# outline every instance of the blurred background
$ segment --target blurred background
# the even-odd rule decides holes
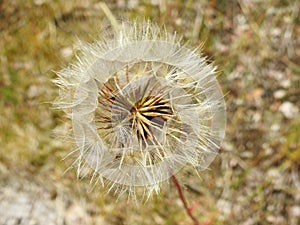
[[[61,111],[53,110],[51,103],[58,94],[58,88],[53,85],[51,80],[56,76],[54,72],[59,70],[75,60],[77,39],[93,42],[114,21],[148,18],[164,26],[171,33],[175,31],[191,47],[203,46],[202,51],[219,69],[218,79],[223,89],[227,106],[227,125],[226,136],[219,155],[207,171],[200,171],[199,178],[191,168],[177,174],[190,205],[194,206],[194,216],[204,224],[218,225],[225,224],[250,225],[261,224],[300,225],[300,115],[300,23],[299,14],[300,2],[295,0],[144,0],[118,0],[102,2],[89,0],[0,0],[0,225],[34,224],[39,225],[90,225],[95,224],[120,225],[139,224],[186,225],[193,224],[185,212],[172,183],[166,183],[161,193],[143,204],[120,199],[117,203],[114,194],[107,194],[100,184],[90,184],[90,177],[76,179],[76,169],[71,166],[76,156],[72,155],[63,160],[75,147],[66,135],[71,128],[63,122],[67,120]]]

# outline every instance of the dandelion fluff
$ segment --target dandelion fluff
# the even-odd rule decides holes
[[[114,33],[112,39],[102,40],[92,44],[83,44],[76,64],[59,72],[56,82],[60,88],[58,106],[66,111],[72,120],[74,136],[84,165],[88,165],[102,178],[113,186],[119,186],[130,192],[137,187],[144,187],[146,192],[157,191],[160,183],[175,174],[183,167],[188,164],[201,169],[207,168],[217,154],[224,135],[225,125],[225,105],[220,87],[215,77],[215,68],[207,63],[205,59],[186,47],[182,46],[175,36],[159,30],[157,26],[149,22],[140,24],[132,23],[122,25],[119,31]]]

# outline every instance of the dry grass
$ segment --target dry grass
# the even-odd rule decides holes
[[[210,221],[212,225],[225,224],[283,224],[298,225],[300,220],[300,182],[299,178],[300,154],[300,74],[300,39],[299,2],[286,0],[227,1],[223,0],[203,1],[174,1],[160,0],[154,1],[115,0],[107,4],[115,18],[120,20],[149,18],[165,26],[171,32],[175,31],[193,46],[203,43],[203,51],[219,67],[220,73],[219,80],[226,95],[228,118],[227,133],[220,155],[209,170],[200,173],[201,179],[184,170],[179,176],[191,205],[197,203],[194,213],[200,221]],[[141,205],[124,201],[115,202],[115,198],[110,195],[104,195],[100,187],[96,186],[91,190],[88,179],[77,180],[75,168],[64,174],[73,159],[61,160],[69,152],[72,145],[70,140],[54,136],[53,132],[66,134],[69,128],[62,124],[65,119],[61,113],[51,109],[50,102],[55,98],[57,90],[51,83],[51,79],[55,77],[53,70],[58,70],[71,61],[76,50],[76,38],[91,41],[111,23],[97,1],[78,0],[74,1],[32,0],[0,0],[0,200],[0,212],[13,206],[13,200],[7,201],[5,193],[18,196],[23,192],[56,205],[48,210],[61,210],[54,213],[58,219],[52,224],[97,224],[171,224],[192,224],[182,208],[174,187],[166,183],[166,190],[146,204]],[[1,213],[0,225],[7,225],[7,221]],[[38,211],[42,218],[48,213],[44,211]],[[20,224],[26,224],[26,220],[19,218]]]

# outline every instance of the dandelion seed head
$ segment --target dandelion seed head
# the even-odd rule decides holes
[[[99,178],[107,181],[112,187],[120,187],[119,193],[134,193],[137,187],[142,188],[147,196],[153,192],[158,192],[161,182],[168,179],[183,167],[189,164],[197,168],[203,169],[207,168],[217,154],[224,135],[225,125],[225,105],[220,87],[215,77],[215,68],[195,52],[181,45],[176,36],[160,30],[157,26],[149,22],[122,24],[120,30],[115,32],[110,39],[104,39],[91,44],[83,44],[77,63],[59,72],[56,82],[60,89],[58,106],[66,111],[72,121],[75,140],[79,150],[82,161],[81,165],[90,167],[98,174]]]

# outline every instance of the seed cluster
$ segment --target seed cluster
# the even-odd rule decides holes
[[[215,68],[207,63],[204,57],[182,45],[175,35],[168,34],[149,22],[139,24],[135,23],[124,24],[107,40],[100,40],[93,44],[87,44],[82,46],[82,54],[76,64],[60,71],[56,82],[60,88],[59,107],[64,110],[72,119],[73,132],[79,154],[78,174],[82,167],[90,167],[100,179],[120,188],[123,194],[125,190],[134,193],[139,188],[150,194],[153,190],[158,191],[162,181],[167,180],[185,166],[189,164],[200,169],[206,169],[217,154],[225,133],[225,105],[220,87],[215,77]]]
[[[167,127],[167,122],[174,117],[171,105],[170,98],[169,87],[161,84],[158,78],[151,76],[142,77],[129,75],[127,65],[126,78],[117,75],[110,79],[100,87],[98,101],[98,108],[95,115],[98,132],[101,138],[105,140],[110,147],[111,151],[116,153],[115,156],[118,159],[125,156],[129,151],[131,155],[136,154],[140,154],[140,151],[149,151],[154,145],[156,149],[162,144],[163,132]],[[151,164],[156,154],[151,153]],[[159,156],[164,155],[161,148]],[[118,151],[119,148],[123,150]]]
[[[137,127],[137,134],[139,139],[146,143],[149,136],[151,142],[155,138],[150,130],[150,127],[155,126],[153,127],[161,128],[164,122],[168,120],[169,116],[173,114],[170,107],[168,104],[168,100],[164,100],[162,94],[157,96],[148,96],[142,99],[135,104],[130,111],[132,119],[131,118],[132,128],[134,131],[134,127]]]

